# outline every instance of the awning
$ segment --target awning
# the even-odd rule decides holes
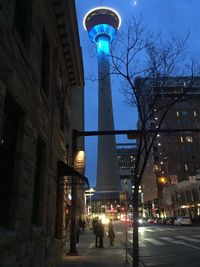
[[[75,176],[79,178],[84,182],[87,184],[87,185],[89,189],[89,183],[88,178],[84,176],[84,175],[80,173],[71,166],[68,165],[62,161],[58,161],[57,168],[58,177],[59,176]]]

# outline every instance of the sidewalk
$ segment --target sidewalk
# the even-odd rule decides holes
[[[109,267],[113,266],[114,267],[128,267],[132,266],[132,257],[128,256],[128,261],[126,264],[126,253],[119,239],[116,237],[114,245],[112,248],[109,244],[109,240],[105,235],[104,240],[104,248],[96,248],[94,242],[95,238],[94,235],[90,229],[86,229],[85,234],[80,235],[80,240],[77,249],[78,253],[79,251],[79,256],[64,256],[62,262],[56,267],[76,267],[74,266],[83,267]],[[69,244],[66,245],[69,251]]]

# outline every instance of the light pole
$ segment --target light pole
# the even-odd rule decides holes
[[[92,216],[92,206],[91,195],[93,191],[93,188],[90,188],[89,192],[90,190],[90,196],[89,194],[90,199],[89,197],[90,200],[90,213]]]
[[[128,204],[128,198],[127,200],[128,196],[127,181],[127,179],[124,179],[125,191],[125,223],[126,221],[125,226],[125,235],[126,251],[126,264],[128,261],[128,257],[127,253],[128,247],[128,227],[127,220]]]
[[[168,164],[168,158],[166,155],[164,158],[166,172],[166,176],[167,180],[169,183],[169,189],[171,201],[171,206],[169,206],[169,214],[171,218],[171,215],[172,217],[171,210],[173,206],[172,194],[172,190],[171,185],[172,187],[171,179],[169,175]]]
[[[76,249],[77,237],[77,181],[78,177],[76,176],[75,175],[72,179],[72,191],[71,210],[71,223],[70,242],[70,250],[68,253],[68,255],[78,255],[78,253]],[[77,132],[75,129],[73,132],[72,140],[73,146],[72,151],[73,157],[73,161],[74,169],[81,172],[82,173],[84,172],[85,164],[85,152],[82,150],[77,150]]]

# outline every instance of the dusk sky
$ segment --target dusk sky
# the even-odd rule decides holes
[[[190,34],[188,44],[188,55],[194,57],[199,60],[200,58],[200,0],[122,0],[76,0],[77,12],[81,44],[82,48],[85,77],[85,130],[97,130],[97,126],[98,120],[97,116],[98,110],[98,87],[97,82],[89,80],[89,76],[93,75],[97,77],[97,57],[91,57],[90,49],[94,46],[91,42],[86,31],[84,30],[82,22],[85,14],[91,9],[101,5],[110,7],[116,10],[121,16],[122,20],[122,24],[119,30],[123,30],[126,23],[130,17],[135,16],[136,18],[142,16],[143,18],[143,24],[145,24],[149,30],[156,32],[161,31],[166,36],[171,33],[177,35],[185,35],[189,30]],[[115,130],[128,129],[136,129],[137,113],[135,109],[127,105],[126,100],[122,93],[120,91],[120,82],[118,82],[117,78],[111,77],[112,87],[113,106],[115,126]],[[89,178],[90,186],[95,186],[96,182],[97,145],[97,137],[88,137],[85,139],[86,155],[86,176]],[[119,136],[116,138],[117,143],[124,142],[128,142],[126,136]]]

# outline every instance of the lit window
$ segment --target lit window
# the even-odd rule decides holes
[[[185,170],[188,170],[188,167],[186,163],[185,166]]]
[[[154,165],[154,171],[160,171],[161,169],[162,168],[158,165]]]
[[[176,114],[178,118],[179,116],[179,112],[177,110]]]
[[[192,136],[186,136],[186,142],[192,143],[193,141],[193,140]]]
[[[197,115],[196,111],[193,111],[194,116],[196,117]]]
[[[182,143],[183,141],[183,137],[181,135],[180,140]]]

